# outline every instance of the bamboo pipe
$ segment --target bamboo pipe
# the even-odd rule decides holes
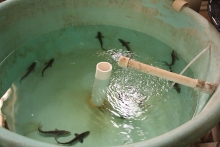
[[[197,79],[193,79],[182,75],[171,72],[158,68],[145,64],[139,62],[131,59],[127,57],[121,56],[119,59],[118,64],[120,67],[124,67],[125,68],[130,67],[140,71],[144,72],[148,74],[162,78],[177,83],[190,87],[201,90],[209,94],[211,94],[216,90],[217,86],[216,84],[211,83]]]

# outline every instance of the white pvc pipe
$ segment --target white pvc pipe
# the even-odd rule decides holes
[[[180,75],[182,75],[191,65],[193,63],[204,53],[209,49],[210,49],[211,46],[209,46],[207,47],[194,58],[181,72]],[[175,83],[174,82],[171,86],[171,89],[173,87]]]
[[[106,97],[106,88],[109,86],[111,74],[112,69],[112,65],[110,63],[106,62],[101,62],[97,64],[96,69],[95,79],[94,82],[92,92],[91,104],[97,107],[98,107],[102,106]]]
[[[201,55],[209,49],[210,49],[210,46],[207,47],[194,58],[182,71],[180,74],[182,75],[188,68],[190,65],[191,67],[191,64],[195,62]]]
[[[184,0],[176,0],[172,3],[172,7],[175,11],[179,12],[183,6],[188,6],[188,2]]]
[[[174,73],[161,69],[145,64],[133,60],[127,57],[122,56],[119,58],[118,65],[125,68],[130,67],[140,71],[144,72],[148,74],[162,78],[177,83],[190,87],[194,88],[199,89],[207,93],[212,94],[216,89],[217,85],[215,84],[204,81],[198,79],[194,79],[184,76]]]

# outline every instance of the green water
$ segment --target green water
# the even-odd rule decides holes
[[[181,85],[181,93],[177,93],[176,89],[170,88],[171,82],[158,78],[130,69],[124,69],[117,66],[117,60],[120,55],[128,55],[128,53],[118,40],[119,38],[129,42],[132,53],[134,59],[163,69],[170,70],[161,61],[171,62],[171,56],[172,48],[160,41],[150,36],[136,31],[118,27],[108,26],[81,26],[77,27],[71,27],[64,29],[51,32],[29,40],[19,47],[0,64],[2,84],[7,86],[12,84],[12,93],[8,100],[4,103],[3,112],[6,115],[9,126],[12,131],[30,138],[49,143],[57,144],[53,137],[44,136],[38,132],[37,128],[40,122],[43,126],[43,130],[65,129],[72,132],[71,136],[59,138],[59,142],[65,142],[74,138],[74,133],[81,133],[85,131],[90,131],[89,136],[85,138],[82,144],[78,142],[73,146],[104,146],[119,145],[133,143],[149,139],[167,132],[183,124],[192,118],[196,109],[198,94],[192,89]],[[101,108],[93,108],[89,104],[94,77],[96,64],[103,61],[111,62],[113,68],[111,80],[107,93],[105,106]],[[171,69],[178,74],[186,65],[185,61],[178,54],[179,60]],[[26,72],[27,67],[34,61],[37,63],[34,72],[31,72],[20,84],[20,79]],[[99,30],[103,35],[103,47],[109,51],[103,51],[97,38],[94,38]],[[52,58],[54,58],[53,66],[48,68],[44,73],[44,77],[41,77],[41,73],[46,64]],[[193,78],[193,73],[189,70],[184,74]]]

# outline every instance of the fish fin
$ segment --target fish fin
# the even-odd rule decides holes
[[[41,129],[42,128],[42,124],[40,122],[38,127]]]
[[[106,49],[104,49],[101,45],[102,50],[106,51]]]
[[[98,36],[94,37],[97,38],[98,38]]]
[[[106,38],[103,36],[101,36],[101,38]]]
[[[40,122],[38,126],[38,131],[41,132],[42,130],[41,131],[42,127],[42,124]]]
[[[75,136],[78,136],[80,134],[75,133]]]
[[[8,130],[10,130],[10,129],[6,120],[4,121],[5,125],[4,127]]]
[[[125,42],[128,44],[130,44],[130,42]]]
[[[83,138],[80,138],[79,140],[82,144],[83,142]]]
[[[55,129],[55,131],[58,131],[58,129]]]
[[[165,65],[170,67],[172,65],[169,64],[165,61],[160,61],[166,64]]]

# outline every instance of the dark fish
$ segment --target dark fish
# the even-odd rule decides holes
[[[178,56],[177,58],[177,53],[173,50],[171,54],[172,60],[171,64],[170,65],[170,66],[174,65],[176,60],[179,60]]]
[[[169,65],[170,72],[173,72],[172,69],[171,65],[170,67]]]
[[[179,84],[177,83],[175,83],[173,87],[174,87],[174,88],[179,94],[181,91],[181,89]]]
[[[166,66],[169,66],[170,67],[174,65],[177,59],[178,61],[179,59],[177,56],[176,52],[173,50],[171,54],[171,58],[172,58],[171,64],[169,64],[169,63],[165,61],[160,61],[163,62],[164,62]]]
[[[177,83],[176,82],[173,86],[173,87],[179,94],[181,91],[181,89],[179,84]],[[173,72],[171,66],[170,67],[170,72]]]
[[[7,130],[10,130],[8,124],[6,120],[5,119],[4,126]]]
[[[22,80],[32,72],[30,71],[33,71],[36,65],[36,62],[34,62],[26,69],[28,70],[26,74],[21,78],[20,82],[20,84]]]
[[[42,77],[45,75],[43,74],[45,70],[49,67],[52,67],[52,64],[54,61],[53,57],[48,63],[45,63],[46,66],[45,67],[42,71]]]
[[[103,48],[103,45],[102,38],[104,38],[104,36],[102,36],[101,32],[98,32],[96,37],[99,41],[101,45],[101,47],[103,50],[107,50]]]
[[[63,143],[58,141],[55,137],[55,140],[58,142],[56,143],[63,144],[71,144],[77,141],[81,141],[79,142],[83,143],[83,139],[88,135],[89,135],[90,131],[85,131],[87,132],[84,132],[80,134],[75,134],[76,137],[71,140],[72,141],[67,142],[63,142]]]
[[[123,143],[123,146],[127,141],[129,140],[125,140]]]
[[[42,128],[42,126],[43,125],[39,124],[38,129],[39,132],[44,134],[47,135],[52,135],[56,138],[59,136],[67,135],[71,134],[71,132],[64,130],[57,130],[57,129],[50,131],[44,131],[40,128]]]
[[[127,42],[121,39],[117,39],[122,43],[122,46],[125,46],[127,50],[127,51],[131,52],[129,45],[127,45],[131,42]]]

